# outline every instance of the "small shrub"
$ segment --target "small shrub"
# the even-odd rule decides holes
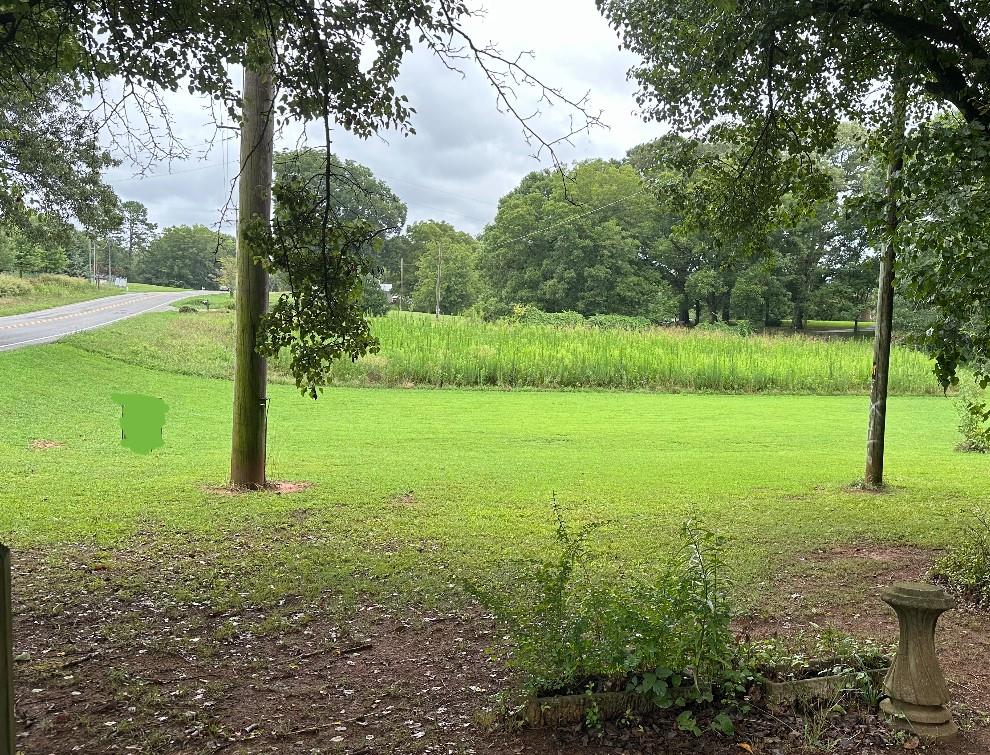
[[[44,273],[37,276],[36,281],[43,286],[50,288],[83,288],[91,285],[86,279],[73,277],[61,274]]]
[[[959,418],[958,428],[963,440],[957,447],[959,451],[986,453],[990,450],[990,410],[985,392],[974,382],[967,382],[962,385],[956,400],[956,406]]]
[[[653,323],[648,319],[643,317],[609,314],[603,315],[595,315],[587,319],[587,324],[594,327],[606,330],[623,330],[634,331],[643,330],[653,327]]]
[[[540,325],[561,328],[572,328],[584,326],[588,323],[582,314],[572,311],[554,312],[545,312],[532,305],[513,305],[512,312],[505,318],[515,323],[526,325]]]
[[[977,510],[972,513],[961,535],[947,553],[936,561],[932,570],[932,577],[937,581],[960,592],[974,602],[984,605],[990,605],[990,512],[983,510]]]
[[[23,296],[29,294],[33,291],[33,287],[29,281],[16,277],[4,274],[0,274],[0,297],[10,297]]]
[[[697,325],[695,329],[701,332],[718,333],[722,333],[741,336],[748,336],[752,334],[753,330],[748,320],[733,324],[719,320],[713,323],[702,323]]]
[[[195,307],[188,305],[181,305],[178,310],[181,313],[195,313],[198,311]]]
[[[529,695],[575,694],[590,691],[626,690],[638,692],[659,707],[681,710],[677,724],[685,731],[701,733],[691,708],[698,704],[725,704],[743,694],[753,677],[739,666],[740,647],[730,631],[730,611],[721,577],[721,542],[712,534],[688,522],[683,528],[682,549],[649,580],[628,578],[608,580],[592,564],[585,543],[599,524],[592,523],[575,531],[568,527],[555,503],[556,529],[556,557],[526,575],[511,574],[512,584],[495,591],[470,588],[479,600],[495,613],[512,646],[507,663],[522,674],[524,690]],[[731,721],[721,715],[711,724],[719,731],[731,730]]]
[[[234,311],[236,309],[236,305],[234,301],[232,300],[225,303],[225,308],[230,311]]]

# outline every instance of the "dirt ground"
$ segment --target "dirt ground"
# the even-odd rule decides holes
[[[733,738],[709,733],[700,739],[679,733],[670,717],[651,718],[623,727],[609,725],[601,732],[491,729],[497,693],[511,685],[508,673],[487,651],[502,642],[491,619],[469,609],[450,614],[369,604],[361,606],[347,622],[332,622],[320,603],[278,606],[277,616],[247,609],[216,614],[205,604],[171,598],[155,587],[173,578],[158,564],[134,558],[105,565],[86,557],[52,560],[40,553],[27,553],[15,559],[15,654],[18,748],[24,755],[129,753],[170,754],[249,753],[553,754],[557,755],[694,753],[779,755],[810,752],[808,722],[796,714],[755,708],[739,722]],[[880,548],[863,545],[806,554],[807,572],[778,581],[774,619],[749,617],[738,620],[739,633],[757,637],[829,624],[851,633],[891,641],[897,636],[893,613],[878,600],[879,591],[894,579],[918,579],[925,574],[932,554],[912,548]],[[990,753],[990,645],[985,614],[961,608],[946,615],[940,624],[939,649],[964,735],[952,746],[935,748],[892,740],[872,714],[854,711],[828,720],[817,742],[835,752],[876,753],[913,749],[957,755]],[[128,589],[120,570],[143,570],[145,590]],[[826,586],[813,577],[818,565],[844,566]],[[260,634],[256,628],[277,620],[284,629]]]

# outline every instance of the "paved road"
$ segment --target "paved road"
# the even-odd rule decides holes
[[[195,295],[194,291],[182,292],[152,293],[127,293],[14,316],[0,317],[0,351],[54,341],[70,334],[103,326],[143,313],[164,310],[170,303]]]

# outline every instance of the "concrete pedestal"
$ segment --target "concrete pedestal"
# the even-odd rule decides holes
[[[891,727],[908,731],[922,738],[944,740],[954,738],[958,731],[948,707],[949,692],[935,652],[934,638],[937,619],[945,611],[955,607],[955,603],[941,588],[925,583],[897,582],[882,594],[882,600],[892,607],[898,616],[900,633],[896,659],[884,682],[884,688],[888,698],[881,703],[881,709]]]

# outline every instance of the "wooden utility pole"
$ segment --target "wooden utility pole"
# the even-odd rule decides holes
[[[265,223],[270,223],[272,204],[273,136],[274,113],[272,77],[270,63],[257,68],[244,67],[243,111],[240,133],[239,211],[237,234],[237,262],[234,394],[230,485],[242,488],[263,488],[266,483],[267,362],[256,350],[260,321],[268,307],[268,273],[255,259],[255,251],[245,233],[247,226],[258,217]]]
[[[437,246],[437,265],[436,288],[436,318],[439,319],[441,310],[440,308],[441,290],[441,276],[442,254],[442,246],[438,241]]]
[[[13,678],[11,574],[10,550],[0,543],[0,755],[15,755],[15,732]]]
[[[896,232],[899,222],[900,177],[904,159],[908,83],[900,64],[895,71],[892,84],[892,113],[886,186],[886,229],[888,237],[881,260],[875,334],[864,487],[877,490],[883,488],[883,476],[886,410],[888,390],[894,296],[894,268],[896,257]]]

